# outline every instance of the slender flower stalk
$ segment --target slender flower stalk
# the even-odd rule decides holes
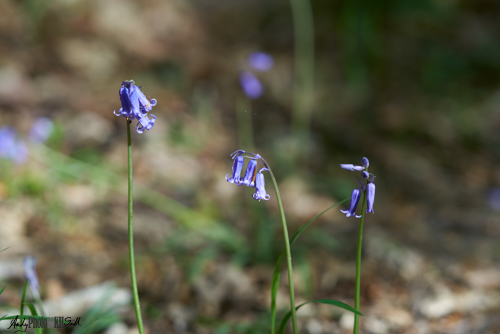
[[[341,212],[346,214],[346,217],[353,217],[360,218],[358,233],[358,239],[356,259],[356,270],[355,293],[355,309],[360,312],[360,292],[361,270],[362,241],[363,237],[364,218],[366,213],[374,213],[373,207],[375,196],[375,186],[374,182],[375,176],[368,172],[369,161],[365,156],[362,160],[362,166],[347,164],[340,164],[341,168],[354,172],[361,172],[362,179],[368,180],[366,186],[358,177],[359,188],[353,190],[350,205],[348,210],[341,210]],[[353,334],[359,334],[359,315],[355,313],[353,332]],[[363,202],[361,211],[361,215],[356,215],[357,206],[361,195],[363,195]]]
[[[127,131],[128,173],[128,227],[129,255],[131,282],[133,294],[133,300],[136,316],[138,329],[140,334],[144,334],[143,324],[140,307],[135,267],[133,240],[133,177],[132,160],[131,137],[130,125],[134,119],[138,120],[136,131],[141,134],[146,130],[150,130],[154,125],[156,118],[154,115],[149,114],[153,119],[148,119],[148,114],[157,103],[155,99],[148,100],[144,94],[140,89],[140,87],[136,86],[133,80],[122,81],[122,85],[119,91],[120,99],[122,106],[117,114],[115,110],[113,113],[118,116],[122,116],[126,117]]]
[[[358,240],[356,262],[356,272],[355,295],[355,309],[360,311],[360,292],[361,270],[361,259],[362,249],[363,229],[365,213],[367,205],[367,201],[366,190],[364,192],[361,217],[359,221],[358,236]],[[355,316],[353,333],[357,334],[359,331],[359,315],[355,313],[354,317]]]
[[[284,237],[285,241],[285,245],[287,260],[287,264],[289,287],[290,299],[291,317],[292,319],[293,333],[296,334],[298,333],[297,327],[296,310],[295,306],[294,289],[293,277],[292,266],[292,261],[290,245],[285,215],[277,183],[271,168],[266,164],[274,186],[276,194],[280,212],[283,228]]]
[[[129,250],[129,257],[130,267],[131,281],[133,293],[133,299],[139,333],[144,334],[143,324],[142,320],[137,284],[135,268],[134,252],[133,243],[133,182],[132,159],[131,139],[130,126],[131,120],[127,120],[127,135],[128,157],[128,228]]]
[[[273,183],[279,207],[283,229],[287,261],[288,276],[290,297],[291,316],[294,334],[298,333],[297,328],[297,324],[295,302],[291,252],[290,243],[284,210],[277,183],[273,173],[269,165],[259,154],[239,150],[230,155],[235,159],[237,157],[247,158],[251,160],[247,163],[247,168],[243,179],[239,184],[231,180],[241,179],[241,174],[242,166],[235,160],[233,167],[233,173],[231,177],[226,176],[226,180],[231,183],[235,183],[239,185],[245,185],[250,187],[254,187],[257,191],[252,195],[255,200],[270,200],[270,195],[266,193],[264,176],[263,172],[268,171]],[[257,163],[260,163],[265,166],[257,172]],[[272,324],[273,329],[274,331],[274,324]]]

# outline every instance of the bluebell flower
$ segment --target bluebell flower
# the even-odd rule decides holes
[[[365,170],[365,167],[357,165],[349,164],[340,164],[340,167],[346,170],[353,171],[361,171]]]
[[[235,161],[233,164],[233,172],[232,176],[226,175],[226,180],[229,182],[234,183],[240,186],[243,185],[256,188],[256,192],[253,194],[253,198],[257,200],[269,200],[270,196],[265,192],[265,182],[263,172],[265,171],[269,171],[267,163],[259,154],[239,150],[231,154]],[[240,175],[242,168],[244,158],[249,158],[250,160],[247,165],[246,171],[243,179],[240,179]],[[257,172],[257,166],[259,162],[265,166]],[[238,182],[234,181],[238,178]]]
[[[361,215],[356,215],[356,210],[361,196],[361,190],[359,189],[354,189],[351,196],[351,200],[350,205],[348,210],[343,209],[341,212],[346,214],[346,218],[347,217],[353,216],[360,219]]]
[[[273,66],[274,65],[274,61],[272,57],[268,54],[261,52],[254,52],[249,55],[247,62],[252,68],[261,71],[266,71],[270,70]]]
[[[367,208],[366,213],[374,213],[373,206],[374,201],[375,197],[375,185],[373,182],[369,182],[367,185],[366,195],[367,197]]]
[[[268,200],[270,199],[270,195],[266,193],[265,186],[265,180],[264,176],[262,172],[269,170],[265,167],[259,170],[255,177],[255,184],[256,192],[253,194],[253,198],[260,201],[261,200]]]
[[[54,128],[52,121],[48,118],[44,117],[38,117],[35,121],[31,128],[28,136],[31,141],[37,143],[42,143],[46,141],[52,132]]]
[[[247,167],[244,177],[241,183],[247,186],[253,187],[255,184],[256,170],[258,159],[260,159],[260,155],[256,154],[254,158],[249,161]]]
[[[239,150],[231,154],[233,161],[232,175],[228,178],[229,174],[226,175],[226,181],[240,185],[241,183],[241,172],[244,162],[244,158],[242,155],[243,151]]]
[[[119,93],[122,106],[117,114],[114,110],[115,115],[119,116],[121,115],[131,120],[137,119],[138,123],[136,129],[137,133],[142,133],[146,130],[150,130],[154,125],[156,118],[154,115],[150,114],[153,119],[149,119],[147,114],[157,102],[156,99],[151,99],[150,102],[142,92],[139,87],[134,84],[134,81],[130,80],[131,81],[123,81]]]
[[[36,258],[32,256],[28,256],[24,259],[23,264],[25,277],[29,280],[29,285],[33,293],[34,294],[39,297],[39,283],[35,268],[36,264]]]
[[[240,75],[239,80],[245,94],[251,99],[256,99],[262,95],[263,91],[263,87],[261,83],[254,74],[248,71],[244,71],[240,73]]]
[[[375,197],[375,185],[374,183],[375,175],[368,173],[369,161],[366,157],[362,157],[362,166],[350,164],[340,164],[341,168],[351,171],[360,171],[362,178],[366,180],[367,184],[365,185],[363,181],[358,177],[359,187],[358,189],[354,189],[351,196],[351,201],[350,206],[348,210],[343,209],[341,212],[346,214],[347,217],[353,216],[357,218],[361,218],[361,215],[356,215],[356,209],[360,199],[362,190],[365,194],[367,202],[367,206],[366,213],[374,213],[373,206],[374,201]]]

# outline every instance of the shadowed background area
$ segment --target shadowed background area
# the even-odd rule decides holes
[[[118,92],[122,81],[133,79],[147,97],[159,101],[151,113],[157,117],[154,127],[143,134],[133,133],[135,201],[134,214],[137,273],[145,326],[152,333],[268,333],[269,289],[274,262],[284,247],[276,197],[267,178],[270,201],[253,201],[251,189],[227,183],[224,176],[232,171],[230,153],[240,148],[261,154],[272,167],[279,184],[291,234],[319,212],[349,196],[357,184],[356,175],[339,168],[340,163],[361,164],[361,157],[368,157],[377,188],[375,214],[366,216],[361,301],[363,333],[500,333],[500,283],[500,171],[497,167],[500,155],[500,4],[489,0],[312,1],[313,31],[303,8],[294,15],[289,1],[64,0],[38,1],[0,1],[0,127],[15,130],[16,137],[6,150],[4,137],[0,136],[0,251],[0,279],[7,287],[0,297],[0,314],[18,307],[24,282],[22,259],[30,254],[36,257],[42,298],[55,315],[101,315],[90,333],[135,333],[135,316],[130,303],[127,245],[126,148],[125,119],[112,114],[121,107]],[[357,220],[343,216],[336,207],[315,221],[292,246],[298,303],[317,298],[335,298],[353,306]],[[298,312],[301,333],[352,333],[352,316],[328,305],[308,305]],[[31,127],[40,116],[53,121],[50,135],[43,145],[28,139]],[[259,98],[247,98],[240,84],[241,74],[251,72],[264,89]],[[266,71],[253,71],[246,59],[256,50],[273,56],[273,67]],[[288,306],[286,273],[282,272],[277,308],[284,314]]]

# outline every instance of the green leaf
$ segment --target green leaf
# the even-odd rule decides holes
[[[310,301],[304,303],[297,306],[296,309],[297,310],[303,306],[310,303],[319,303],[332,305],[352,312],[359,315],[363,316],[363,314],[347,304],[344,303],[336,300],[330,299],[320,299],[316,300]],[[291,312],[289,311],[284,317],[280,324],[277,334],[283,334],[285,328],[288,321],[291,316]]]
[[[30,280],[27,280],[22,294],[20,309],[20,316],[21,316],[25,313],[23,313],[25,301],[26,293],[28,287],[29,281]]]
[[[6,287],[5,285],[0,291],[0,296],[2,294]]]
[[[276,304],[277,294],[279,286],[280,272],[281,263],[287,251],[283,250],[280,255],[277,261],[273,275],[272,279],[271,288],[271,330],[272,334],[276,333],[275,332],[276,314]],[[326,212],[335,207],[349,200],[349,197],[340,202],[331,206],[315,216],[299,229],[290,240],[290,245],[294,244],[293,243],[304,230],[313,222],[319,217]]]
[[[29,309],[32,315],[33,316],[37,318],[45,318],[43,317],[39,317],[37,312],[36,308],[33,303],[24,303],[24,305],[28,306]],[[35,328],[35,332],[38,334],[42,334],[42,328]]]
[[[1,250],[0,249],[0,253],[10,248],[11,247],[7,247]]]

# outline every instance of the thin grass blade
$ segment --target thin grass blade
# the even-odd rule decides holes
[[[332,305],[341,308],[359,315],[363,316],[364,315],[349,305],[339,301],[331,299],[319,299],[317,300],[309,301],[304,303],[297,306],[296,309],[297,310],[303,306],[310,303],[319,303]],[[284,331],[287,323],[291,316],[291,312],[289,311],[284,317],[280,324],[277,334],[283,334]]]

